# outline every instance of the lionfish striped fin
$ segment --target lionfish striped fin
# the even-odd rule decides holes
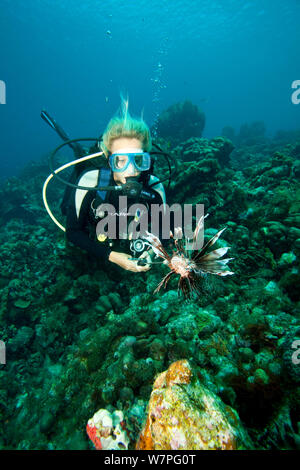
[[[198,262],[206,261],[210,260],[214,260],[220,258],[225,255],[230,247],[224,247],[220,248],[203,255],[202,257],[198,258]]]
[[[197,263],[197,267],[198,267],[200,271],[208,273],[213,274],[223,275],[234,274],[234,273],[228,270],[228,268],[227,263],[234,258],[227,258],[223,260],[214,260],[201,262]]]
[[[209,214],[204,215],[206,216],[201,216],[194,231],[193,235],[192,246],[192,250],[195,250],[195,245],[196,247],[197,240],[199,233],[204,227],[204,220]]]
[[[215,243],[221,235],[226,228],[225,226],[224,228],[215,234],[204,246],[198,253],[196,252],[195,251],[195,255],[192,256],[192,259],[195,261],[201,257],[207,250],[207,249]]]

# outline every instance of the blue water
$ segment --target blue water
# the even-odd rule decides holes
[[[28,161],[39,158],[60,143],[59,137],[40,119],[40,109],[45,108],[58,120],[72,137],[100,135],[110,118],[116,111],[120,102],[120,91],[128,93],[132,114],[140,114],[144,109],[144,116],[149,125],[153,123],[157,114],[171,104],[188,98],[203,109],[206,115],[205,137],[218,136],[225,125],[233,125],[237,130],[242,123],[264,120],[269,136],[279,129],[295,129],[300,127],[300,107],[291,103],[291,83],[300,78],[299,48],[300,44],[300,2],[296,0],[201,0],[196,1],[178,0],[109,0],[104,1],[96,0],[0,0],[0,79],[6,83],[6,104],[0,104],[0,174],[2,178],[16,173]]]

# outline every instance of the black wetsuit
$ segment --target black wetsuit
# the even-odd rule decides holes
[[[94,258],[106,261],[112,251],[117,251],[130,253],[128,240],[122,240],[118,243],[118,214],[116,222],[117,230],[117,240],[113,240],[113,246],[110,246],[111,242],[108,238],[105,242],[98,242],[96,235],[96,226],[100,219],[95,216],[95,201],[97,201],[97,192],[94,190],[88,190],[81,202],[79,213],[79,218],[77,215],[75,199],[76,190],[73,189],[68,202],[67,209],[66,234],[68,240],[78,247],[88,252]],[[137,199],[127,198],[127,204],[128,208],[135,203],[140,203],[145,205],[148,209],[148,215],[149,225],[151,222],[151,204],[157,204],[161,205],[163,201],[159,193],[150,188],[143,186],[152,196],[151,200],[142,198]],[[112,204],[116,209],[117,215],[118,213],[120,191],[107,191],[105,201],[98,201]],[[109,185],[116,185],[111,174]],[[128,224],[134,218],[128,216]]]

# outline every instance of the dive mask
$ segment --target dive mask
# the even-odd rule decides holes
[[[121,172],[126,171],[129,165],[132,164],[137,171],[145,171],[150,169],[151,163],[151,157],[149,153],[145,152],[140,149],[130,149],[130,152],[126,152],[125,149],[115,153],[111,154],[109,157],[109,163],[111,168],[113,172]]]

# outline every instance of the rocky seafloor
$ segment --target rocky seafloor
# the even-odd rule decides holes
[[[123,411],[130,443],[133,449],[147,417],[147,406],[155,378],[175,361],[186,359],[193,367],[200,382],[226,405],[235,410],[250,438],[252,449],[300,449],[300,355],[294,347],[300,336],[300,277],[299,268],[300,246],[300,144],[277,141],[241,146],[232,153],[233,145],[227,138],[218,137],[214,139],[191,138],[171,150],[179,162],[179,174],[171,183],[168,193],[168,202],[203,204],[210,215],[205,221],[205,234],[208,238],[226,226],[218,246],[230,245],[231,267],[236,275],[223,278],[209,276],[204,280],[201,295],[188,302],[178,296],[176,279],[158,293],[152,293],[169,268],[155,265],[150,271],[142,274],[129,273],[111,265],[103,267],[80,250],[65,243],[64,235],[48,218],[41,199],[41,188],[49,171],[45,163],[32,163],[18,176],[4,182],[0,190],[0,248],[1,272],[0,340],[6,344],[6,364],[0,366],[0,449],[92,449],[85,430],[88,419],[100,408]],[[49,188],[49,203],[58,217],[63,188],[54,185]]]

